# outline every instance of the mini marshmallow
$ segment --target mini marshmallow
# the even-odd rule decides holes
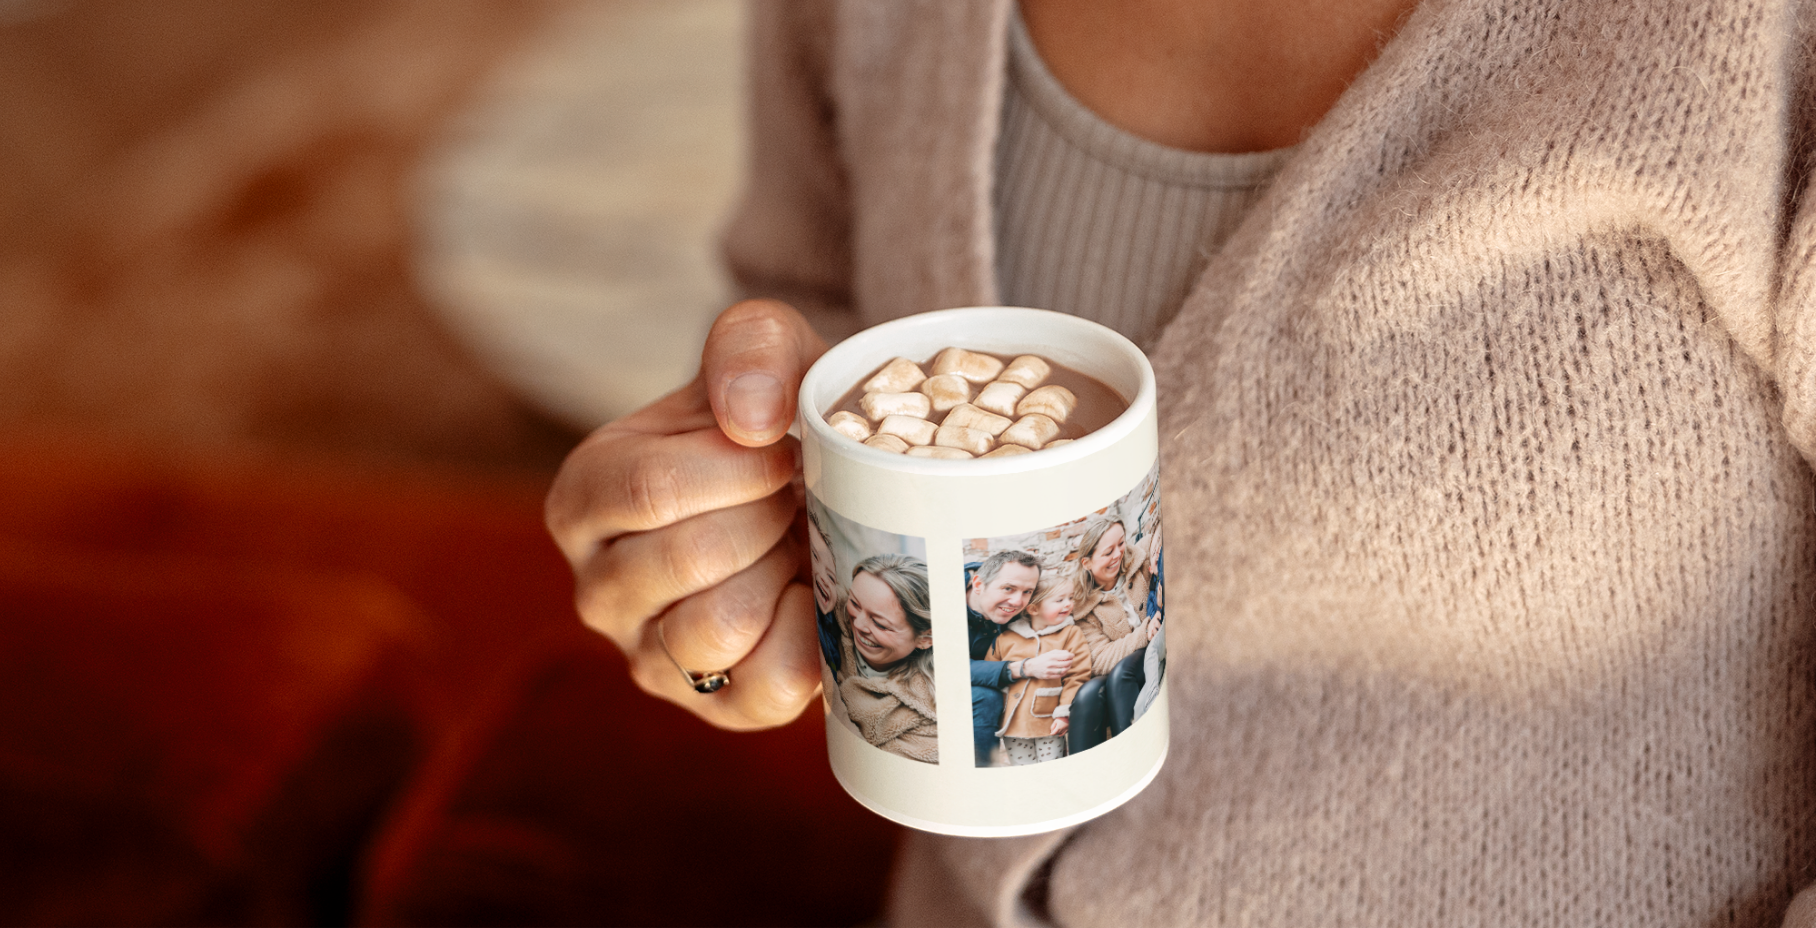
[[[879,434],[871,437],[863,442],[866,446],[889,452],[898,454],[906,452],[910,447],[907,442],[895,435]]]
[[[841,410],[829,417],[827,423],[836,431],[856,441],[862,442],[871,436],[872,430],[868,422],[862,417],[850,412]]]
[[[903,415],[892,415],[884,418],[877,430],[878,434],[897,436],[910,445],[917,446],[931,444],[938,426],[926,419]]]
[[[933,444],[940,446],[961,449],[973,455],[980,455],[990,451],[994,444],[993,437],[988,433],[981,430],[952,425],[948,423],[939,427],[934,437]]]
[[[1041,358],[1031,355],[1022,355],[1012,360],[1004,371],[998,375],[997,380],[1012,382],[1030,390],[1040,386],[1051,373],[1050,365]]]
[[[982,409],[1003,416],[1015,416],[1017,409],[1017,401],[1021,399],[1026,390],[1023,386],[1015,383],[999,380],[984,387],[973,404]]]
[[[909,456],[948,459],[969,459],[974,456],[965,451],[955,448],[933,445],[910,447],[905,453]]]
[[[1060,426],[1052,419],[1037,412],[1023,417],[1010,426],[1000,437],[1003,442],[1021,445],[1034,450],[1039,450],[1059,435]]]
[[[898,393],[910,391],[926,379],[926,375],[917,363],[905,358],[897,357],[887,364],[862,387],[865,393]]]
[[[956,373],[971,383],[985,383],[994,379],[1004,369],[1004,362],[991,356],[952,347],[941,352],[933,361],[932,370],[933,375]]]
[[[1015,444],[1003,444],[979,457],[985,458],[1002,457],[1032,453],[1028,448]]]
[[[918,393],[866,393],[859,402],[866,417],[874,422],[893,415],[905,415],[925,419],[931,411],[931,401],[926,395]]]
[[[981,430],[988,433],[993,437],[998,436],[1013,423],[1011,418],[989,412],[971,404],[963,404],[952,409],[943,421],[944,425],[955,426]]]
[[[970,401],[971,395],[971,384],[958,374],[941,374],[928,378],[920,384],[920,391],[930,398],[933,410],[937,412],[945,412]]]
[[[1017,415],[1024,416],[1038,414],[1045,416],[1059,423],[1064,423],[1077,406],[1077,400],[1074,394],[1064,387],[1056,385],[1047,385],[1031,391],[1018,404],[1015,411]]]

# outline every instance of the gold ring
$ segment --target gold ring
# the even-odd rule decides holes
[[[728,670],[707,671],[700,672],[692,671],[682,666],[669,649],[666,643],[664,626],[660,619],[657,624],[658,637],[665,654],[695,691],[702,694],[712,694],[730,684],[731,680]]]

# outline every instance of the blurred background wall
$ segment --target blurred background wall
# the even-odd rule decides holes
[[[731,0],[0,0],[0,920],[8,923],[839,924],[872,916],[895,833],[842,795],[826,770],[818,714],[763,736],[726,736],[634,691],[615,652],[574,620],[567,569],[541,530],[540,498],[563,453],[590,427],[680,383],[724,289],[711,260],[713,232],[737,182],[739,6]],[[701,881],[701,839],[740,854]]]

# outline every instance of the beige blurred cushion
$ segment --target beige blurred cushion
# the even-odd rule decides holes
[[[537,404],[577,426],[592,427],[667,392],[692,376],[706,329],[730,292],[716,260],[716,230],[734,194],[739,164],[742,5],[735,0],[616,0],[610,3],[579,2],[564,9],[498,69],[423,168],[418,195],[419,275],[451,327],[476,354]]]

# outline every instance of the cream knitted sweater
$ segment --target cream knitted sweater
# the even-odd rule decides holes
[[[1816,871],[1816,372],[1816,207],[1805,201],[1815,111],[1806,9],[1782,0],[1427,0],[1286,165],[1157,341],[1168,551],[1173,752],[1158,781],[1123,809],[1065,834],[1001,841],[915,838],[898,870],[893,917],[906,924],[1050,918],[1062,924],[1253,925],[1775,925]],[[990,181],[1009,0],[830,0],[762,8],[754,34],[755,140],[751,189],[726,243],[746,288],[795,300],[834,335],[915,310],[993,302]]]

